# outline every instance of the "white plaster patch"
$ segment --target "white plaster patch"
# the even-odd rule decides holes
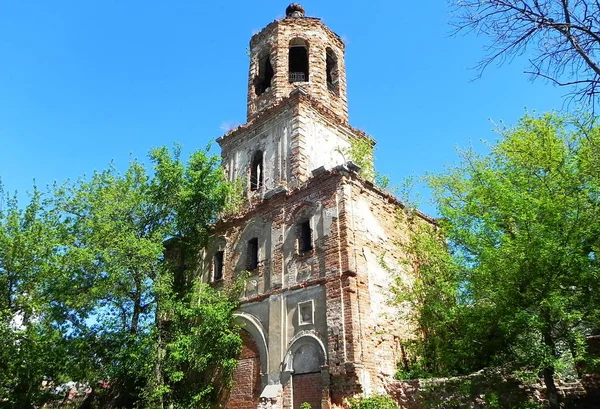
[[[354,215],[355,221],[355,227],[357,230],[365,232],[368,239],[372,241],[384,242],[388,240],[388,238],[383,227],[371,211],[370,206],[370,202],[364,198],[359,198],[355,203]]]
[[[308,169],[312,171],[324,165],[325,169],[330,169],[350,159],[345,159],[342,153],[344,150],[348,149],[350,145],[346,137],[342,135],[333,128],[319,121],[320,117],[313,114],[313,121],[306,123],[307,133],[306,139],[307,147],[307,151]]]
[[[367,266],[369,281],[369,290],[372,306],[372,322],[379,323],[383,320],[386,315],[390,316],[394,316],[396,310],[389,301],[389,289],[392,283],[392,272],[388,271],[383,265],[379,257],[373,253],[370,249],[365,247],[363,251]]]

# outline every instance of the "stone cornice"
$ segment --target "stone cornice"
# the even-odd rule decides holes
[[[345,44],[341,37],[325,25],[320,18],[312,17],[301,17],[292,19],[286,18],[272,21],[260,31],[252,36],[249,43],[251,49],[256,44],[260,43],[275,28],[280,24],[287,25],[303,25],[307,26],[314,25],[319,25],[332,39],[336,40],[337,44],[341,49],[345,49]]]
[[[246,135],[282,113],[287,109],[292,109],[297,108],[299,104],[304,103],[308,105],[333,124],[344,128],[352,135],[356,138],[368,138],[374,143],[374,139],[362,131],[351,126],[333,111],[326,107],[299,88],[295,91],[291,93],[289,97],[285,97],[259,114],[250,121],[230,131],[216,140],[221,147],[234,143],[243,135]]]

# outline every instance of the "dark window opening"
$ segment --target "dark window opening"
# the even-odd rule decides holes
[[[247,270],[252,271],[258,267],[258,238],[253,238],[248,241],[247,250],[247,255],[246,266]]]
[[[215,253],[213,263],[213,280],[215,281],[220,280],[224,277],[223,276],[224,251],[219,251]]]
[[[263,155],[262,151],[258,151],[254,154],[251,165],[250,184],[250,190],[255,191],[259,189],[263,186],[264,179],[263,164]]]
[[[328,89],[333,92],[337,95],[339,91],[339,87],[338,83],[339,79],[337,59],[333,51],[329,48],[327,48],[326,53],[326,78]]]
[[[271,83],[274,76],[274,71],[270,60],[270,56],[267,55],[259,59],[259,71],[258,75],[255,79],[255,89],[256,95],[260,95],[264,93],[267,89],[271,87]]]
[[[312,230],[310,226],[310,221],[306,221],[299,224],[299,252],[304,253],[309,251],[313,249],[312,240]]]
[[[289,55],[289,80],[291,83],[296,82],[304,82],[309,81],[309,69],[308,46],[307,42],[302,39],[295,39],[290,42]]]

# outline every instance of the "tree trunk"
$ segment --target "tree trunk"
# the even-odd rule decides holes
[[[160,388],[164,385],[163,368],[162,361],[164,352],[163,329],[163,322],[161,318],[160,301],[159,294],[156,297],[155,321],[155,325],[157,330],[156,349],[156,360],[154,368],[154,374],[155,378],[156,388]],[[162,409],[164,408],[164,399],[162,393],[159,397],[158,406]]]
[[[133,299],[134,303],[131,323],[130,332],[132,335],[136,335],[139,323],[140,313],[141,315],[142,291],[141,284],[138,279],[135,279],[136,286],[134,292],[134,297]]]
[[[24,409],[34,409],[34,406],[32,402],[31,395],[30,386],[25,382],[19,379],[19,382],[16,386],[14,390],[16,399],[16,407]]]
[[[546,393],[549,404],[549,409],[560,409],[558,393],[555,382],[554,376],[555,370],[553,365],[547,365],[543,370],[543,375],[544,381],[546,388]],[[549,326],[543,330],[543,340],[544,344],[550,348],[552,356],[556,358],[556,348],[551,334],[551,330]]]
[[[548,367],[543,370],[544,381],[546,388],[546,393],[549,403],[550,409],[558,409],[560,408],[557,389],[555,384],[554,375],[554,367]]]

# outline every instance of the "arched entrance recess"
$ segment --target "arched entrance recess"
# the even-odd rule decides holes
[[[285,369],[292,374],[292,385],[293,409],[298,409],[303,402],[309,403],[313,409],[321,409],[321,404],[323,397],[323,392],[326,386],[323,381],[322,368],[326,363],[326,352],[323,344],[319,338],[311,333],[306,334],[299,334],[293,341],[289,349],[284,363]]]
[[[232,386],[226,406],[226,409],[256,409],[258,406],[260,394],[262,390],[262,374],[266,373],[267,353],[265,336],[259,321],[254,316],[242,313],[237,313],[235,321],[243,327],[241,332],[242,344],[242,349],[239,358],[238,364],[234,372]]]

